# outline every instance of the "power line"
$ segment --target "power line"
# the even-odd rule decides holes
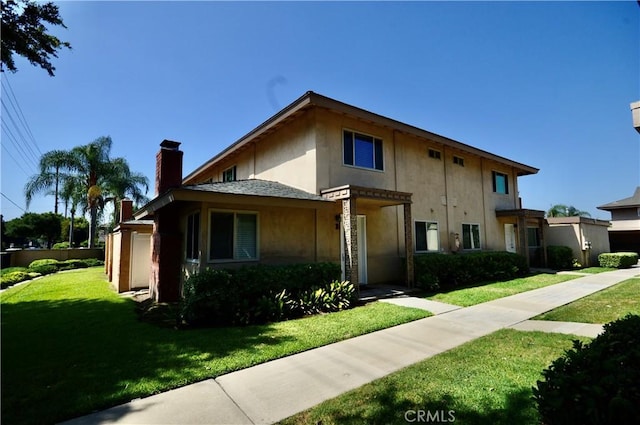
[[[16,139],[11,130],[7,124],[4,120],[4,116],[0,118],[2,126],[4,130],[8,139],[13,145],[16,149],[16,151],[22,159],[27,166],[35,168],[37,170],[38,168],[37,163],[31,158],[29,156],[24,149]]]
[[[25,209],[24,209],[17,204],[12,200],[5,195],[4,193],[0,192],[0,196],[1,195],[5,198],[11,203],[25,213],[26,213]]]
[[[36,164],[40,161],[38,157],[30,146],[28,142],[14,119],[11,113],[6,106],[4,99],[0,99],[0,102],[4,108],[12,124],[14,129],[20,137],[20,141],[22,142],[22,148],[26,155],[31,157],[31,158]]]
[[[15,163],[27,177],[29,177],[29,173],[26,171],[25,170],[20,163],[6,147],[5,144],[2,144],[2,147],[8,155],[12,158]]]
[[[17,106],[17,111],[19,112],[18,117],[25,129],[29,137],[31,142],[38,152],[41,157],[43,154],[32,132],[24,114],[22,110],[19,102],[13,90],[7,75],[6,76],[6,72],[2,81],[6,81],[6,84],[9,89],[10,95],[9,99],[13,106],[15,101],[14,111]]]

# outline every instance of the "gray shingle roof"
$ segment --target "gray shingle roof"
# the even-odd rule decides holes
[[[634,207],[640,207],[640,187],[637,187],[633,196],[609,203],[596,207],[599,209],[606,210],[625,208]]]
[[[282,198],[328,202],[332,202],[320,196],[276,182],[256,179],[240,180],[228,182],[211,183],[203,184],[182,186],[181,189],[226,194]]]

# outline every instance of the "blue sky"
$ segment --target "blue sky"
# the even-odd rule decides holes
[[[632,127],[629,103],[640,99],[640,9],[636,1],[614,2],[254,2],[84,2],[58,2],[67,30],[55,28],[54,33],[74,47],[54,60],[55,78],[18,57],[18,73],[3,75],[2,109],[1,210],[6,220],[21,215],[25,206],[23,188],[28,176],[37,173],[28,148],[36,153],[71,148],[109,134],[114,141],[112,156],[126,156],[133,170],[146,174],[153,186],[155,155],[163,138],[182,142],[185,175],[309,90],[457,140],[541,169],[537,175],[520,178],[520,193],[525,208],[547,210],[553,203],[569,204],[606,220],[611,216],[595,206],[630,196],[640,183],[640,136]],[[36,142],[20,137],[17,127],[26,134],[10,101],[10,86]],[[34,199],[29,211],[40,212],[53,210],[53,196]]]

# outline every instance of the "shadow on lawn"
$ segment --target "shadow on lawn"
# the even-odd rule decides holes
[[[271,346],[286,343],[290,338],[276,334],[270,325],[235,328],[201,329],[182,331],[159,327],[138,321],[132,300],[115,297],[111,299],[72,299],[56,301],[3,302],[1,313],[2,363],[1,401],[3,422],[13,424],[52,423],[116,405],[147,394],[159,388],[175,387],[207,378],[263,361],[260,351]],[[241,352],[235,363],[224,357]]]
[[[365,423],[369,424],[446,423],[486,425],[484,424],[538,424],[537,414],[530,390],[524,389],[515,390],[506,394],[503,408],[496,408],[486,406],[478,408],[472,408],[465,405],[465,400],[457,400],[450,395],[446,394],[436,398],[423,397],[421,402],[416,404],[414,395],[410,401],[406,398],[398,398],[402,391],[392,384],[385,386],[383,391],[375,391],[375,395],[362,402],[359,409],[345,411],[339,407],[334,410],[319,409],[318,414],[322,416],[317,418],[307,414],[303,414],[300,421],[293,422],[285,421],[285,423],[329,423],[358,425]],[[417,398],[421,397],[418,389]]]

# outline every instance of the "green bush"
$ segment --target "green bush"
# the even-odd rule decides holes
[[[414,269],[416,285],[421,288],[432,291],[442,288],[448,288],[457,286],[474,284],[486,281],[511,279],[526,274],[528,270],[526,259],[518,254],[503,252],[480,252],[476,253],[451,255],[447,254],[432,254],[418,255],[414,257]]]
[[[41,265],[37,265],[33,267],[29,267],[28,272],[31,273],[37,273],[41,275],[45,275],[55,273],[60,269],[55,265],[51,264],[43,264]]]
[[[574,341],[573,348],[556,360],[542,373],[545,381],[538,381],[533,393],[543,424],[636,424],[640,415],[640,316],[628,315],[621,319],[607,324],[603,333],[587,344],[583,344],[579,341]]]
[[[44,265],[53,265],[57,267],[59,267],[61,263],[60,261],[53,259],[38,259],[40,260],[35,260],[29,264],[28,268],[31,269],[35,267],[43,266]]]
[[[87,263],[87,267],[103,266],[105,261],[94,258],[90,258],[88,259],[84,259],[83,262]]]
[[[336,278],[340,276],[340,266],[332,263],[317,263],[286,266],[269,266],[261,265],[228,270],[206,270],[188,278],[184,286],[184,296],[181,307],[181,319],[189,325],[200,326],[244,325],[252,323],[262,323],[298,317],[308,314],[336,311],[351,307],[356,300],[355,287],[347,282],[338,282]]]
[[[58,242],[60,243],[55,243],[52,247],[52,249],[66,249],[70,248],[69,242]]]
[[[68,259],[70,260],[61,261],[59,264],[59,270],[69,270],[82,268],[86,268],[88,267],[88,263],[84,260],[74,259]]]
[[[547,256],[548,266],[553,269],[558,270],[567,270],[573,268],[573,252],[571,248],[566,246],[547,246]]]
[[[23,271],[15,271],[13,272],[5,273],[0,276],[0,288],[4,289],[5,288],[13,285],[20,282],[31,279],[28,273]]]
[[[622,268],[628,268],[638,263],[638,254],[631,252],[621,252],[619,253],[603,253],[598,256],[598,260],[601,267]]]

